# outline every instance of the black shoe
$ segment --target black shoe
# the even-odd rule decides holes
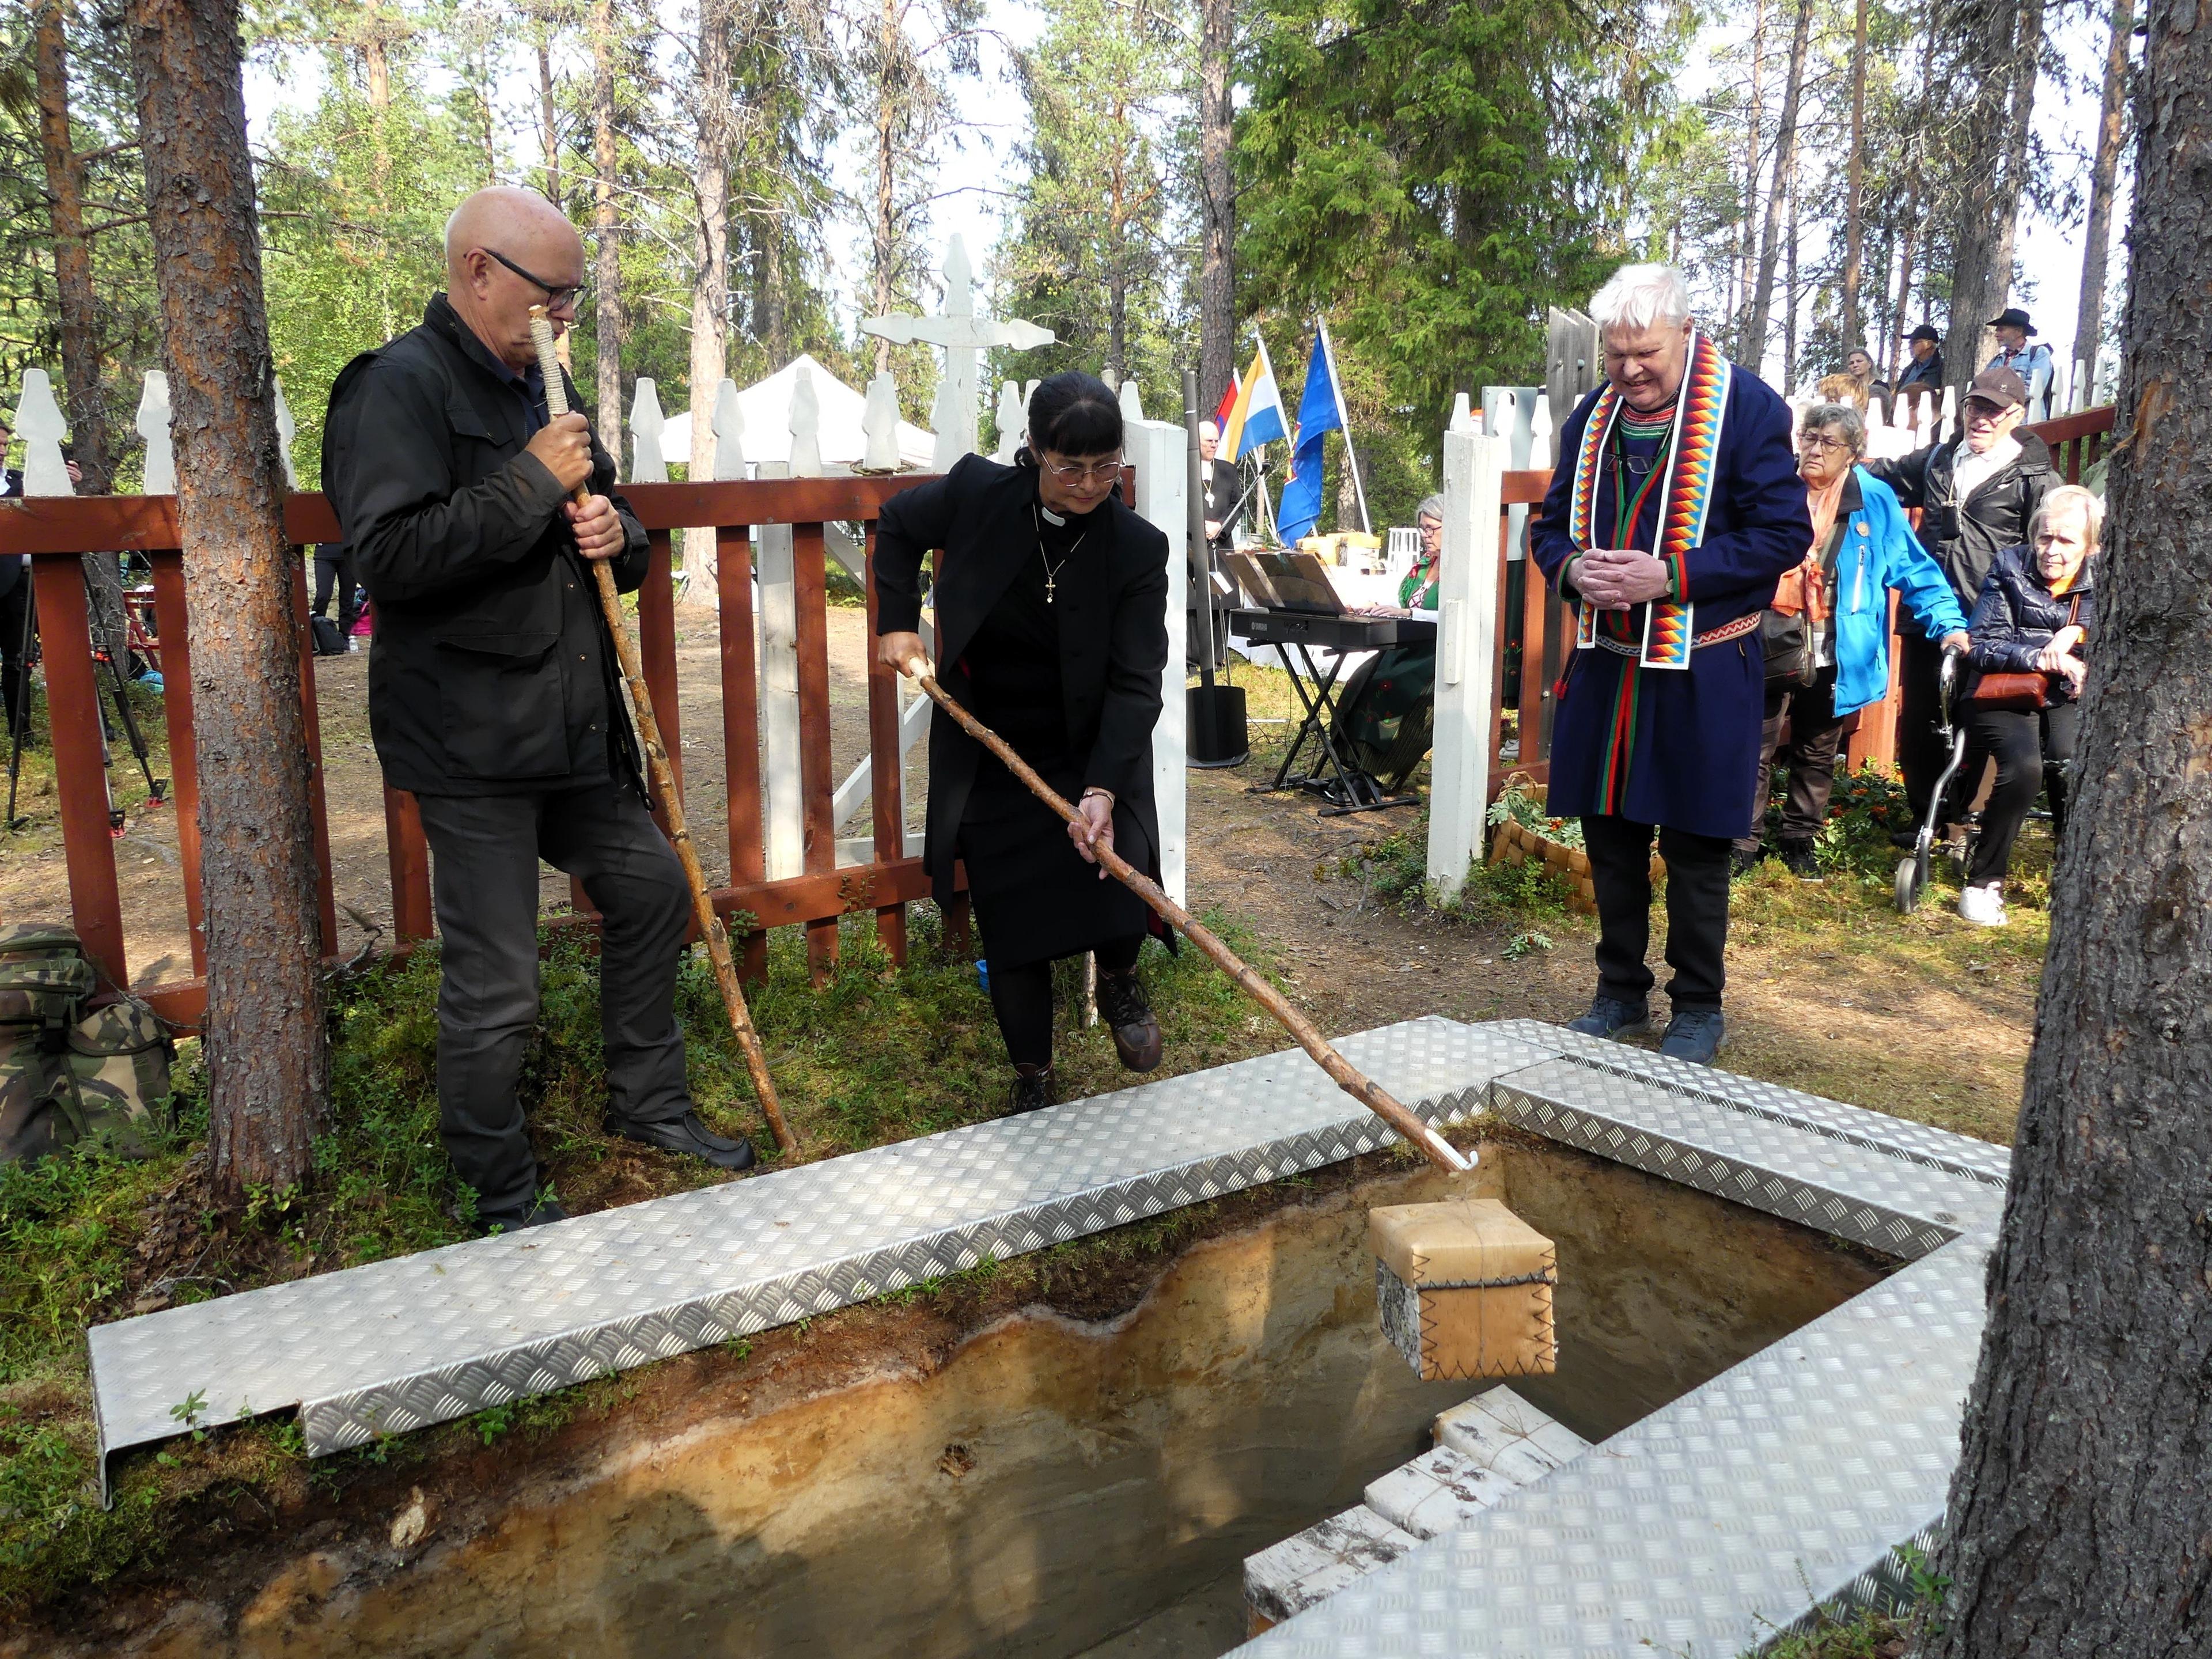
[[[757,1158],[749,1140],[742,1137],[732,1139],[708,1129],[695,1110],[688,1110],[679,1118],[641,1123],[609,1113],[602,1121],[605,1132],[672,1153],[697,1158],[717,1168],[735,1171],[752,1168]]]
[[[480,1213],[477,1218],[487,1235],[514,1232],[568,1219],[568,1213],[555,1199],[541,1191],[525,1208],[501,1212]]]
[[[1668,1057],[1710,1065],[1727,1041],[1725,1025],[1722,1012],[1715,1007],[1679,1011],[1672,1016],[1659,1051]]]
[[[1049,1064],[1041,1066],[1017,1066],[1015,1080],[1012,1089],[1007,1115],[1018,1115],[1042,1109],[1055,1103],[1057,1079],[1054,1067]]]
[[[1569,1023],[1566,1029],[1581,1034],[1612,1039],[1644,1033],[1650,1028],[1648,1005],[1633,1005],[1601,994],[1594,998],[1589,1012]]]
[[[1150,1072],[1161,1063],[1164,1044],[1160,1027],[1148,1005],[1139,975],[1133,969],[1125,975],[1100,971],[1097,981],[1097,1004],[1101,1018],[1109,1025],[1121,1062],[1125,1068],[1139,1073]]]
[[[1811,883],[1823,883],[1825,877],[1818,864],[1813,844],[1809,842],[1783,842],[1780,850],[1781,861],[1789,871],[1802,881]]]
[[[1909,826],[1890,831],[1889,841],[1893,848],[1902,850],[1911,850],[1917,846],[1918,833],[1917,826]]]
[[[1752,872],[1761,861],[1764,855],[1762,850],[1735,848],[1731,851],[1729,869],[1730,879],[1740,878]]]

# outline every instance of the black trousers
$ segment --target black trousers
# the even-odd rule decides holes
[[[1664,958],[1674,971],[1666,990],[1675,1011],[1720,1008],[1724,988],[1731,841],[1661,826],[1657,832],[1657,848],[1667,866],[1668,935]],[[1599,975],[1597,994],[1633,1005],[1645,1004],[1656,978],[1645,963],[1651,895],[1650,866],[1654,827],[1613,815],[1588,815],[1581,819],[1601,928],[1595,955]]]
[[[2063,834],[2068,805],[2069,775],[2075,755],[2080,720],[2080,703],[2069,702],[2039,712],[1978,711],[1970,718],[1978,740],[1996,761],[1996,781],[1985,807],[1967,878],[1970,884],[1985,884],[2004,879],[2019,832],[2040,789],[2047,791],[2053,817],[2054,838]]]
[[[313,559],[315,579],[313,613],[317,616],[325,615],[334,586],[337,592],[339,609],[338,625],[342,635],[349,636],[359,615],[357,559],[349,548],[342,558],[331,558],[318,551]]]
[[[25,650],[25,627],[32,603],[32,582],[27,571],[0,600],[0,703],[4,703],[5,728],[0,731],[0,744],[11,740],[16,709],[29,684],[29,665]],[[33,632],[30,644],[34,651],[37,640]]]
[[[433,854],[434,897],[441,943],[438,1077],[441,1134],[459,1176],[477,1192],[480,1215],[511,1214],[528,1206],[538,1179],[515,1088],[540,1002],[538,940],[539,859],[577,878],[602,917],[600,971],[603,1038],[611,1112],[640,1122],[677,1119],[690,1109],[683,1040],[672,1000],[691,901],[678,860],[633,789],[605,781],[591,787],[508,796],[418,798],[425,836]]]
[[[990,995],[1011,1063],[1042,1066],[1051,1063],[1054,1016],[1051,960],[1042,960],[1003,969],[993,964],[989,973]],[[1103,972],[1123,974],[1134,968],[1146,935],[1138,933],[1099,943],[1092,951]]]
[[[1755,854],[1761,844],[1772,768],[1778,759],[1789,769],[1790,781],[1780,839],[1785,843],[1813,841],[1825,826],[1843,722],[1833,712],[1834,667],[1820,669],[1812,687],[1769,684],[1766,693],[1761,750],[1753,817],[1746,836],[1735,843],[1740,850]],[[1779,741],[1785,719],[1792,734],[1786,747]]]

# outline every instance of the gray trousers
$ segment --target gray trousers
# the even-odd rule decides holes
[[[479,1215],[512,1214],[527,1207],[538,1187],[538,1169],[515,1090],[539,1006],[538,860],[576,877],[602,916],[600,967],[603,1042],[611,1112],[638,1122],[678,1119],[690,1109],[683,1037],[673,1012],[674,988],[690,909],[689,890],[677,856],[632,788],[604,781],[586,787],[508,796],[419,796],[423,831],[434,858],[434,899],[442,947],[437,1066],[441,1135],[459,1176],[477,1192]]]

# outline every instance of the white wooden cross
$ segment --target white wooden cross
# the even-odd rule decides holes
[[[712,426],[715,439],[713,463],[713,476],[715,480],[742,480],[745,476],[745,461],[743,451],[744,422],[738,392],[733,380],[725,376],[718,386],[713,410]]]
[[[869,382],[863,415],[864,452],[860,470],[868,473],[895,473],[901,466],[898,433],[900,419],[895,377],[887,372],[874,376]]]
[[[933,463],[939,471],[976,447],[978,423],[977,353],[1000,345],[1024,350],[1054,343],[1054,331],[1024,319],[984,320],[975,316],[971,270],[961,235],[950,238],[942,271],[945,280],[944,313],[936,318],[898,314],[864,319],[862,331],[900,343],[922,342],[939,347],[945,353],[944,373],[932,410],[938,441]]]
[[[21,489],[26,496],[69,495],[75,494],[61,447],[66,428],[46,370],[32,368],[25,369],[18,404],[11,423],[24,442],[26,453]]]
[[[1003,383],[996,412],[999,441],[994,459],[1001,464],[1011,464],[1020,441],[1025,423],[1025,412],[1016,381],[1007,380]]]
[[[135,418],[135,428],[146,444],[141,490],[145,495],[175,494],[176,482],[170,426],[171,417],[167,378],[164,371],[150,370],[145,374],[142,398]]]

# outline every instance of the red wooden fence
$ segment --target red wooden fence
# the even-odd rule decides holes
[[[637,624],[645,672],[679,788],[683,756],[671,570],[670,532],[690,526],[714,526],[719,550],[720,681],[731,880],[713,896],[720,913],[750,912],[758,926],[738,939],[741,971],[756,979],[765,971],[765,927],[798,924],[806,928],[810,960],[818,974],[835,959],[839,917],[871,909],[885,947],[903,960],[907,903],[927,893],[920,860],[904,855],[896,675],[871,660],[868,671],[872,786],[872,857],[842,869],[836,863],[825,599],[825,522],[858,521],[872,528],[884,501],[921,480],[906,476],[625,486],[625,494],[652,536],[651,572],[637,599]],[[173,497],[59,498],[0,501],[0,556],[32,555],[72,913],[88,951],[116,984],[131,982],[110,825],[99,705],[79,555],[93,549],[146,553],[153,566],[172,782],[193,977],[140,988],[164,1017],[189,1027],[204,1011],[204,955],[189,627]],[[770,524],[793,527],[805,872],[771,883],[764,872],[750,528]],[[387,788],[385,798],[395,943],[403,949],[433,933],[428,857],[412,797]],[[302,555],[295,565],[324,948],[334,952],[337,939]],[[326,498],[302,493],[287,501],[286,530],[297,547],[339,538]],[[872,577],[866,592],[871,636],[876,601]],[[947,922],[964,933],[964,908]]]
[[[1552,690],[1559,668],[1565,611],[1555,595],[1541,580],[1523,580],[1516,607],[1510,583],[1509,513],[1516,503],[1541,503],[1552,475],[1546,470],[1505,472],[1498,537],[1497,658],[1492,707],[1491,786],[1493,796],[1510,772],[1520,769],[1540,782],[1547,775]],[[2066,483],[2077,483],[2100,456],[2116,422],[2113,405],[2102,405],[2020,428],[2043,438]],[[1891,688],[1887,698],[1856,714],[1846,723],[1848,766],[1893,762],[1900,695],[1893,668],[1901,653],[1893,635]],[[1520,647],[1516,693],[1520,737],[1517,759],[1500,755],[1508,652],[1515,644]]]

